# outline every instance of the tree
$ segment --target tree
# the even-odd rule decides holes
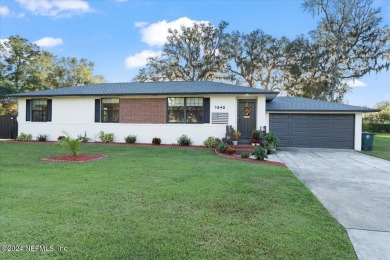
[[[328,100],[328,98],[331,94],[330,76],[325,71],[326,62],[324,62],[325,56],[316,43],[313,43],[302,34],[288,44],[285,50],[286,63],[285,64],[283,77],[283,86],[282,90],[290,96],[298,96],[321,100]],[[340,102],[347,91],[347,86],[345,83],[341,83],[336,90],[337,96],[335,101]]]
[[[146,68],[140,70],[139,74],[133,79],[142,82],[147,81],[160,81],[183,80],[187,81],[210,80],[215,79],[222,76],[223,68],[226,62],[225,56],[219,54],[223,47],[224,31],[228,24],[222,21],[217,28],[210,23],[195,23],[190,27],[181,26],[180,31],[169,29],[168,34],[167,41],[164,45],[161,58],[155,57],[149,59]]]
[[[273,90],[281,88],[283,69],[285,58],[285,48],[288,42],[287,38],[283,38],[279,40],[267,34],[260,30],[256,30],[248,34],[246,34],[235,31],[230,34],[226,34],[225,39],[226,43],[222,53],[230,62],[226,63],[226,72],[231,74],[235,77],[244,82],[250,87],[255,87],[259,86],[265,89]]]
[[[364,121],[366,121],[382,123],[390,122],[390,101],[381,101],[383,102],[379,102],[373,107],[379,110],[381,110],[380,112],[372,113],[368,113],[364,114]]]
[[[24,84],[28,75],[27,76],[27,71],[36,58],[39,54],[39,50],[38,46],[28,42],[29,41],[17,35],[16,36],[12,36],[7,40],[0,43],[0,60],[1,64],[0,83],[2,83],[6,81],[13,84],[14,91],[18,92],[22,92],[26,89]]]
[[[303,4],[304,9],[314,16],[317,15],[322,18],[316,30],[311,33],[312,38],[317,45],[318,50],[321,54],[321,73],[325,75],[331,90],[329,94],[326,98],[331,101],[342,100],[346,87],[345,80],[350,79],[358,79],[371,72],[378,72],[389,67],[389,63],[384,60],[389,50],[388,43],[388,28],[380,25],[382,19],[379,15],[381,10],[372,7],[374,1],[370,0],[306,0]]]
[[[104,82],[104,77],[99,75],[93,75],[94,64],[86,59],[80,59],[68,57],[64,58],[60,58],[47,51],[41,50],[38,46],[19,36],[12,36],[8,39],[0,42],[0,114],[9,113],[15,113],[15,100],[5,96],[9,94],[33,91],[80,85]]]
[[[55,68],[52,76],[56,79],[58,87],[83,86],[81,85],[101,83],[105,81],[104,77],[101,75],[94,75],[93,72],[94,67],[94,63],[84,58],[79,59],[71,57],[64,57],[56,60]]]

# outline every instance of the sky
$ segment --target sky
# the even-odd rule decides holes
[[[19,35],[38,45],[43,49],[59,56],[68,56],[87,59],[95,63],[95,74],[103,75],[108,82],[130,82],[145,63],[148,56],[154,56],[159,54],[167,34],[168,28],[179,28],[181,24],[189,26],[195,21],[211,22],[214,26],[225,20],[229,23],[227,31],[236,30],[247,33],[259,29],[276,37],[285,36],[293,40],[297,35],[306,34],[316,28],[318,20],[302,9],[302,1],[296,0],[228,0],[224,1],[210,0],[102,0],[0,0],[0,41],[4,40],[13,35]],[[353,87],[351,92],[346,95],[344,102],[353,105],[374,106],[377,102],[390,100],[390,71],[383,71],[379,74],[372,74],[350,83]],[[383,25],[390,25],[390,0],[374,0],[374,6],[382,8]]]

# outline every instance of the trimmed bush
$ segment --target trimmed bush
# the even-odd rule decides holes
[[[217,146],[221,141],[219,138],[209,137],[202,143],[207,147],[210,148],[216,148]]]
[[[381,133],[390,133],[390,123],[384,123],[364,122],[363,125],[363,132]]]
[[[31,141],[32,139],[32,135],[30,134],[21,133],[21,134],[17,136],[16,140],[19,141]]]
[[[134,135],[129,135],[125,137],[125,142],[128,143],[135,143],[136,141],[136,136]]]
[[[253,155],[257,157],[255,158],[259,160],[265,160],[263,159],[268,158],[267,154],[267,150],[264,148],[260,146],[257,146],[254,150]]]
[[[217,150],[223,153],[225,153],[227,150],[229,146],[230,145],[226,145],[228,144],[221,142],[223,143],[218,144],[217,146]]]
[[[189,146],[193,143],[192,142],[191,138],[184,134],[177,139],[177,143],[182,146]]]
[[[242,158],[249,158],[250,154],[247,152],[243,152],[241,155]]]
[[[79,134],[78,137],[79,140],[84,143],[89,141],[92,140],[88,137],[87,136],[86,132],[85,130],[84,135]]]
[[[236,151],[234,147],[230,146],[228,146],[226,150],[226,153],[229,154],[234,154]]]
[[[99,138],[102,142],[107,143],[112,142],[114,138],[114,134],[112,133],[107,133],[107,134],[102,131],[100,131],[99,134]]]
[[[156,145],[160,145],[161,143],[161,139],[156,137],[155,136],[152,140],[152,144]]]
[[[39,134],[36,138],[37,141],[46,142],[48,139],[48,135],[46,134]]]

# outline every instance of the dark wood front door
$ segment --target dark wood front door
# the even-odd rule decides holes
[[[239,100],[238,103],[238,113],[237,126],[237,130],[241,132],[240,143],[249,143],[250,141],[251,134],[253,129],[256,129],[256,100]]]

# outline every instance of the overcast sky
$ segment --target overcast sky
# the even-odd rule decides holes
[[[159,54],[167,34],[167,28],[179,28],[181,24],[190,25],[194,21],[207,21],[216,25],[221,21],[229,22],[228,31],[237,30],[244,32],[249,32],[260,29],[276,37],[286,36],[291,39],[300,34],[306,34],[316,28],[317,21],[308,13],[304,13],[301,7],[302,1],[288,0],[217,1],[195,0],[172,1],[168,0],[151,1],[132,0],[0,0],[0,41],[14,35],[19,35],[55,54],[61,56],[83,57],[95,62],[95,73],[103,75],[110,82],[127,82],[132,80],[139,68],[145,65],[146,57]],[[390,72],[385,71],[378,75],[372,74],[354,82],[352,92],[346,96],[345,102],[355,105],[365,105],[372,106],[379,101],[390,100]],[[375,5],[382,8],[382,15],[384,24],[390,24],[390,0],[376,0]]]

